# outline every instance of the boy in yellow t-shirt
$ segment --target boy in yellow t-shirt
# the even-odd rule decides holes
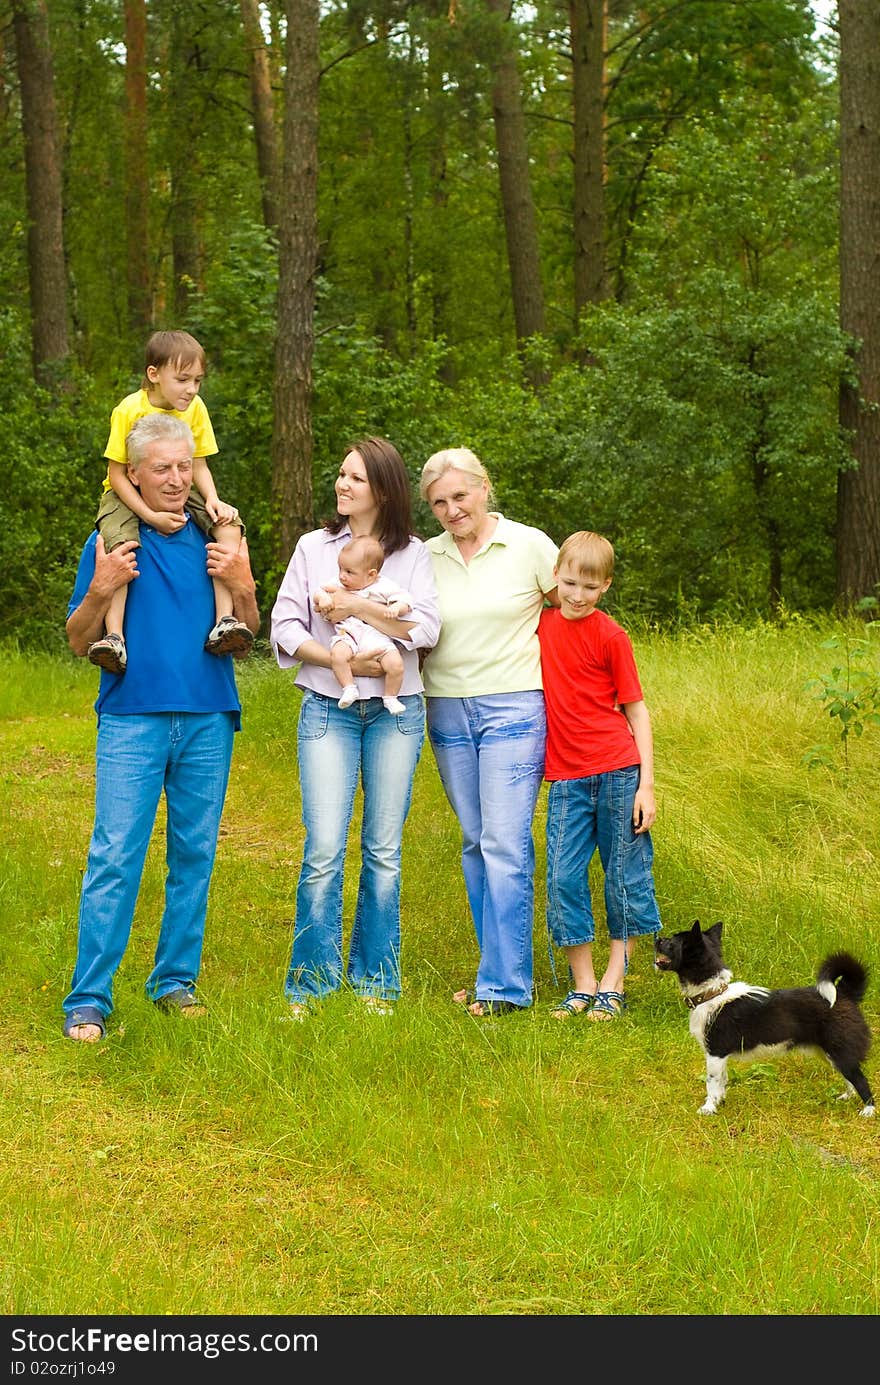
[[[140,545],[139,526],[142,521],[166,536],[174,533],[187,522],[186,516],[150,510],[128,476],[126,461],[126,437],[138,419],[153,412],[169,413],[186,421],[194,437],[193,483],[186,509],[200,529],[223,547],[237,550],[244,528],[237,510],[219,499],[206,458],[218,451],[208,412],[198,393],[205,371],[205,353],[199,342],[187,332],[177,330],[153,332],[145,348],[145,370],[141,388],[123,399],[112,411],[110,434],[104,454],[109,463],[96,522],[107,552],[127,541]],[[215,624],[207,637],[205,649],[214,654],[246,655],[253,643],[253,634],[244,623],[234,617],[232,595],[224,584],[214,579]],[[88,658],[109,672],[123,674],[127,660],[123,629],[127,587],[118,588],[105,616],[105,636],[89,645]]]

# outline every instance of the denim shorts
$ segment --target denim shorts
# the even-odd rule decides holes
[[[608,936],[617,940],[661,931],[661,923],[653,879],[653,848],[649,833],[635,834],[632,819],[633,805],[640,778],[639,765],[577,779],[551,782],[547,813],[547,923],[554,944],[564,948],[594,941],[595,926],[589,881],[589,865],[598,847],[604,873],[604,895]]]

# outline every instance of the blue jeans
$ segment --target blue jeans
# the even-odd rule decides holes
[[[428,699],[428,729],[442,784],[462,829],[462,868],[480,954],[475,993],[480,1000],[506,1000],[523,1007],[532,1004],[535,851],[531,824],[543,776],[546,727],[544,700],[541,690],[458,699],[433,697]]]
[[[232,754],[235,720],[231,713],[168,713],[100,715],[96,749],[96,800],[94,826],[80,899],[78,951],[70,994],[62,1001],[65,1015],[85,1005],[96,1007],[106,1017],[112,1010],[112,982],[128,943],[144,865],[162,791],[166,798],[167,828],[165,904],[152,971],[145,985],[148,996],[155,1001],[178,987],[193,988],[200,968],[209,887]]]
[[[340,710],[335,699],[306,690],[303,695],[298,724],[298,756],[303,818],[306,831],[304,854],[297,890],[293,949],[284,991],[291,1001],[305,1002],[338,989],[343,980],[342,939],[343,887],[346,848],[358,780],[363,786],[360,880],[346,976],[354,991],[393,1000],[400,995],[400,872],[402,833],[411,802],[413,778],[424,738],[424,704],[421,694],[402,697],[406,711],[399,716],[390,715],[379,697],[362,700]]]
[[[633,805],[641,771],[638,765],[578,779],[555,781],[550,785],[547,818],[547,920],[553,943],[562,948],[594,941],[595,927],[588,876],[589,866],[597,845],[604,873],[604,894],[609,937],[620,940],[661,930],[652,872],[653,849],[649,833],[635,835],[632,819]]]

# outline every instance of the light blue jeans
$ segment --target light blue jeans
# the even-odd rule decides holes
[[[166,796],[167,826],[165,904],[152,971],[146,982],[147,995],[155,1001],[178,987],[193,988],[200,968],[208,895],[233,746],[234,718],[230,712],[100,715],[96,747],[96,800],[94,826],[80,899],[78,949],[71,989],[62,1006],[66,1015],[83,1006],[93,1006],[106,1016],[112,1012],[112,982],[128,943],[144,865],[161,794]]]
[[[462,869],[480,953],[476,982],[477,999],[506,1000],[524,1008],[532,1003],[535,848],[532,835],[532,821],[543,776],[546,729],[544,698],[541,690],[467,698],[428,698],[428,730],[443,787],[462,829]]]
[[[653,849],[649,833],[635,834],[632,821],[633,805],[641,771],[638,765],[578,779],[556,781],[550,784],[547,818],[547,920],[553,943],[562,948],[594,941],[595,928],[588,874],[590,862],[598,845],[603,870],[607,928],[610,937],[619,940],[660,931],[661,924],[652,875]]]
[[[424,701],[420,693],[401,698],[407,710],[399,716],[390,715],[378,696],[339,710],[336,699],[305,690],[298,720],[298,755],[303,821],[307,833],[297,891],[293,948],[284,991],[291,1001],[305,1002],[339,989],[343,979],[342,932],[344,866],[348,834],[359,779],[363,788],[360,879],[345,979],[357,993],[396,1000],[400,993],[400,873],[402,832],[411,802],[413,778],[424,738]]]

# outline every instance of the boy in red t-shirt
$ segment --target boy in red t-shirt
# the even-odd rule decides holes
[[[643,697],[630,639],[622,627],[597,606],[613,577],[614,549],[601,535],[582,531],[567,537],[559,552],[555,571],[560,608],[544,609],[538,629],[547,720],[545,777],[550,783],[547,818],[547,920],[553,942],[567,953],[572,988],[550,1013],[559,1019],[582,1014],[591,1020],[613,1020],[625,1009],[624,979],[637,937],[661,930],[652,872],[653,850],[649,830],[656,818],[651,721]],[[587,871],[597,846],[604,871],[604,890],[610,949],[607,967],[597,984],[592,955],[594,924]]]

